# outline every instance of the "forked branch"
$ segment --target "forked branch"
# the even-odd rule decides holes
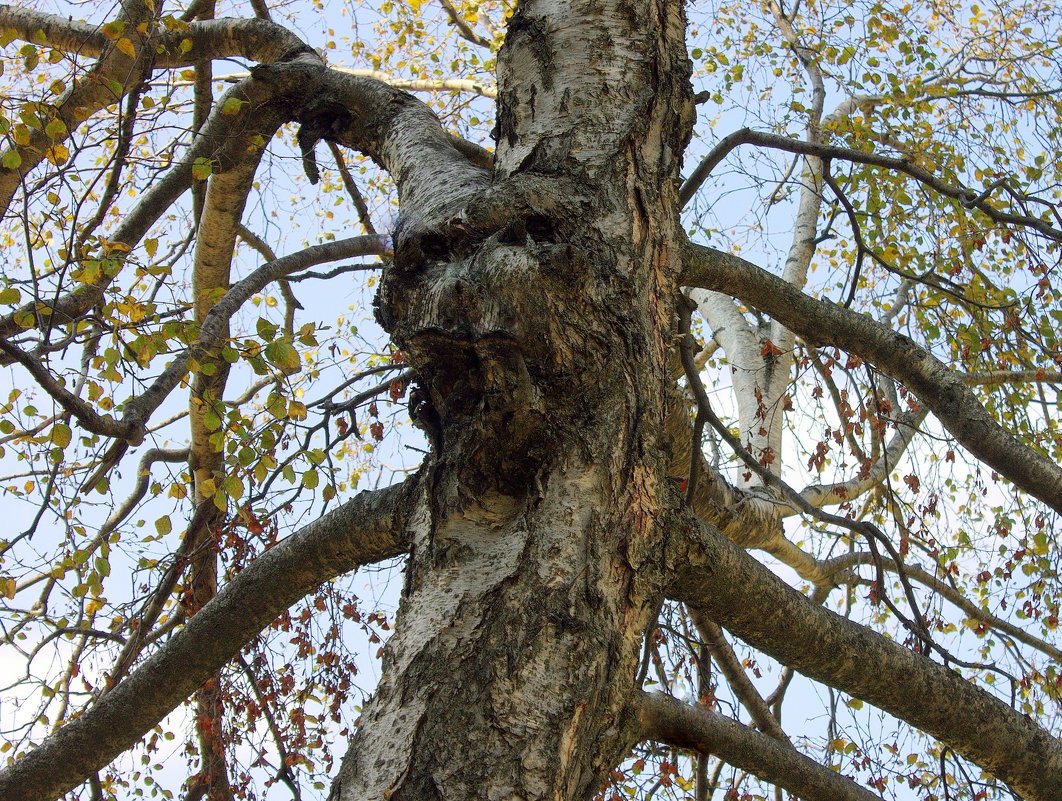
[[[754,647],[807,676],[875,705],[942,741],[1005,782],[1027,801],[1054,801],[1062,796],[1062,743],[1035,722],[952,671],[810,601],[709,526],[684,511],[675,515],[673,529],[686,535],[677,539],[674,560],[676,579],[669,594],[709,617]]]

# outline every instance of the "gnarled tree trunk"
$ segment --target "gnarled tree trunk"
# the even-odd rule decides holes
[[[383,681],[363,717],[332,794],[340,799],[588,798],[637,738],[633,701],[642,636],[660,604],[665,532],[659,524],[671,487],[662,437],[679,262],[678,175],[693,116],[681,3],[534,0],[518,5],[499,59],[498,144],[493,182],[462,205],[426,202],[424,195],[448,187],[405,183],[402,195],[431,210],[399,220],[395,262],[382,286],[378,314],[420,376],[413,411],[434,444],[413,526],[413,557],[395,636],[389,645]]]

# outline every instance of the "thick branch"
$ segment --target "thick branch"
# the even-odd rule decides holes
[[[147,193],[112,239],[131,248],[192,183],[192,164],[198,157],[210,158],[218,174],[244,161],[285,121],[301,122],[309,150],[320,137],[364,152],[386,168],[397,181],[406,228],[421,228],[431,221],[438,225],[454,216],[470,198],[487,186],[490,175],[480,149],[446,132],[430,109],[416,98],[372,79],[349,76],[327,69],[315,54],[306,53],[288,62],[255,68],[252,79],[240,83],[219,100],[212,115],[184,159]],[[96,304],[113,277],[104,276],[97,283],[80,286],[52,303],[30,302],[0,320],[0,338],[16,335],[45,316],[57,325],[78,319]],[[236,113],[222,113],[229,99],[238,101]]]
[[[284,27],[266,19],[223,18],[193,22],[183,29],[160,30],[151,38],[156,51],[154,66],[160,68],[189,66],[201,61],[223,58],[241,57],[261,63],[272,63],[294,53],[310,49],[298,36]],[[102,34],[100,26],[72,20],[65,16],[0,5],[0,27],[13,31],[17,39],[46,45],[68,53],[89,57],[100,57],[113,43]],[[184,44],[185,40],[191,41],[191,48]]]
[[[47,801],[67,792],[129,748],[237,653],[238,649],[288,607],[326,580],[362,565],[399,555],[406,550],[405,514],[417,486],[416,480],[373,492],[365,492],[290,537],[261,556],[228,585],[175,636],[86,713],[65,726],[0,773],[0,797],[8,801]]]
[[[808,801],[880,801],[880,797],[847,778],[801,754],[790,745],[753,730],[706,708],[689,705],[661,693],[642,693],[636,702],[643,737],[678,747],[716,756],[725,762],[755,775]]]
[[[390,173],[398,186],[403,219],[407,222],[433,220],[440,223],[453,217],[467,201],[489,185],[490,171],[476,165],[459,138],[446,132],[430,108],[412,96],[374,79],[348,75],[327,68],[311,57],[256,67],[252,71],[253,81],[271,86],[290,118],[302,124],[299,139],[307,166],[315,165],[312,155],[314,145],[321,139],[343,145],[368,155]]]
[[[224,58],[240,57],[259,63],[272,63],[291,58],[300,53],[313,54],[312,49],[295,34],[277,23],[264,19],[220,18],[191,23],[187,30],[160,33],[159,40],[165,51],[157,57],[156,66],[162,68],[182,67],[209,60]],[[181,44],[186,38],[192,41],[192,48],[182,50]]]
[[[962,378],[968,386],[988,386],[1033,383],[1062,384],[1062,373],[1056,370],[1048,369],[1031,369],[1029,370],[1004,370],[963,374]]]
[[[1001,779],[1029,801],[1054,801],[1062,796],[1062,743],[1031,720],[946,668],[912,652],[870,630],[817,605],[787,585],[719,533],[685,513],[675,526],[691,534],[673,557],[678,575],[669,594],[698,610],[763,652],[808,676],[875,705],[940,740]]]
[[[73,20],[65,16],[50,14],[26,8],[18,8],[6,5],[0,5],[0,27],[12,33],[17,39],[38,44],[44,44],[63,51],[93,57],[98,56],[110,43],[98,25]]]
[[[489,40],[475,33],[475,32],[457,9],[452,4],[449,0],[439,0],[451,21],[458,30],[462,37],[468,41],[479,46],[489,48],[491,43]]]
[[[739,257],[689,242],[684,250],[684,284],[727,292],[768,314],[812,344],[831,345],[859,355],[912,390],[966,449],[1025,491],[1039,498],[1058,512],[1062,512],[1062,468],[1013,437],[994,420],[967,387],[965,380],[909,338],[869,318],[841,307],[809,297],[791,285]]]

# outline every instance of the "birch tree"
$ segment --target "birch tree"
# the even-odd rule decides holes
[[[4,659],[17,666],[6,692],[0,798],[278,797],[335,799],[905,798],[1058,800],[1062,795],[1057,514],[1062,511],[1058,298],[1062,24],[1054,3],[693,3],[658,0],[426,0],[354,4],[125,0],[113,7],[0,5],[5,81],[0,107],[0,203],[4,252],[0,353],[8,378],[0,428],[8,529],[0,543]],[[399,558],[402,596],[394,621],[356,594],[344,575]],[[354,691],[357,632],[382,653],[381,678],[363,707]],[[161,764],[176,737],[186,772],[169,788]],[[411,469],[381,478],[402,453]]]

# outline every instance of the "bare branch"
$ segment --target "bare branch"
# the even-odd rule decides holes
[[[264,0],[250,0],[253,11],[258,18],[267,20],[271,20],[271,15],[268,6]]]
[[[788,743],[789,739],[763,698],[750,680],[722,630],[715,622],[694,611],[691,615],[698,634],[714,658],[720,670],[760,730],[774,739]]]
[[[1051,369],[1012,370],[1004,370],[963,374],[962,379],[969,386],[988,386],[1010,384],[1035,383],[1062,384],[1062,372]]]
[[[810,485],[800,490],[800,496],[815,508],[822,508],[829,505],[849,502],[881,484],[895,467],[918,432],[918,427],[928,414],[928,408],[915,413],[903,414],[895,421],[896,431],[884,449],[869,469],[850,479],[823,485]],[[801,513],[797,506],[791,506],[782,513],[786,516]]]
[[[310,49],[301,39],[289,30],[265,18],[254,19],[232,18],[192,22],[185,28],[178,30],[161,30],[151,36],[151,41],[156,52],[154,66],[158,68],[185,67],[200,61],[240,56],[261,63],[271,63],[293,53]],[[114,44],[102,34],[100,26],[72,20],[65,16],[0,5],[0,26],[13,31],[16,37],[25,41],[42,44],[70,53],[90,57],[100,57]],[[186,40],[193,46],[180,46]]]
[[[996,223],[1027,228],[1035,231],[1052,240],[1062,242],[1062,231],[1041,219],[1022,214],[1016,214],[1000,210],[990,203],[987,194],[961,185],[950,184],[927,170],[905,159],[878,155],[841,146],[804,141],[784,136],[743,128],[721,139],[683,185],[679,199],[688,200],[716,166],[734,149],[744,143],[808,156],[852,162],[874,166],[908,175],[939,194],[959,202],[963,207],[975,209]]]
[[[22,365],[32,376],[45,392],[69,414],[73,416],[86,431],[139,444],[144,438],[143,421],[128,418],[120,420],[100,415],[91,405],[85,402],[66,389],[64,385],[54,378],[48,368],[37,359],[5,340],[0,339],[0,350],[12,360]]]
[[[355,181],[347,165],[342,152],[336,144],[329,142],[328,146],[333,157],[345,188],[358,213],[359,219],[366,233],[371,234],[376,233],[367,204]]]
[[[1062,650],[1045,641],[1030,634],[1027,630],[1013,624],[983,609],[951,585],[915,565],[906,564],[898,565],[893,560],[885,558],[875,559],[873,555],[865,552],[854,552],[816,563],[816,575],[802,577],[811,579],[818,586],[835,586],[854,580],[851,571],[856,567],[862,565],[881,567],[891,572],[905,574],[909,579],[925,586],[959,608],[968,616],[1042,653],[1062,665]]]
[[[470,42],[479,46],[489,48],[492,42],[477,34],[473,30],[458,11],[449,0],[439,0],[451,21],[458,30],[463,38]]]
[[[44,43],[54,48],[67,52],[92,57],[99,56],[110,43],[98,25],[73,20],[67,17],[4,4],[0,6],[0,27],[11,32],[18,39],[29,42]]]

